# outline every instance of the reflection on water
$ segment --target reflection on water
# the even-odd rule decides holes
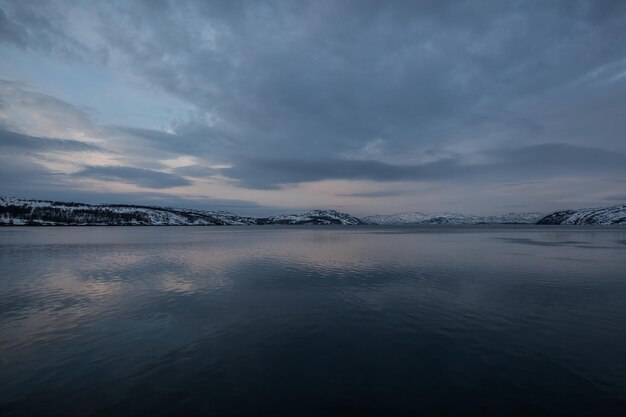
[[[626,408],[626,245],[626,230],[618,228],[508,227],[408,227],[52,228],[0,228],[0,415],[282,415],[622,415]]]

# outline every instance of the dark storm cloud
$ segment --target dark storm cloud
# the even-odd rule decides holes
[[[0,149],[5,148],[5,152],[10,151],[7,149],[18,149],[30,152],[41,152],[51,150],[69,152],[78,152],[97,151],[102,150],[99,146],[75,140],[36,137],[19,133],[3,129],[0,125]]]
[[[183,177],[172,174],[156,171],[123,166],[89,166],[73,175],[79,177],[92,178],[110,181],[119,181],[137,185],[144,187],[160,189],[167,188],[190,185],[192,183]]]

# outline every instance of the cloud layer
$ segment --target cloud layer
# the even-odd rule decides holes
[[[547,210],[572,205],[607,204],[622,194],[626,171],[626,117],[626,3],[612,1],[524,2],[485,1],[391,2],[344,1],[192,2],[153,1],[92,3],[58,1],[0,2],[0,47],[8,60],[0,66],[0,145],[23,172],[13,182],[28,184],[33,193],[51,177],[65,191],[115,193],[162,192],[181,203],[199,198],[247,201],[278,210],[322,204],[363,213],[430,209],[455,210],[490,214],[516,207],[526,210]],[[524,198],[510,192],[512,183],[517,191],[530,194]]]

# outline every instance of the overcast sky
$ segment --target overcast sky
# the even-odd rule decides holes
[[[139,203],[228,210],[244,214],[262,214],[318,208],[332,208],[357,214],[451,211],[472,214],[493,214],[610,205],[626,202],[626,1],[502,1],[339,1],[129,1],[58,1],[0,0],[0,195],[59,200]]]

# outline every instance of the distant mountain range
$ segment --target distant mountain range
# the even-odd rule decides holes
[[[282,215],[267,217],[247,217],[228,212],[117,204],[92,204],[0,197],[0,225],[205,225],[209,226],[228,225],[353,225],[373,224],[384,225],[439,224],[567,224],[626,225],[626,205],[603,208],[558,211],[548,215],[536,212],[528,213],[513,213],[497,216],[479,216],[450,213],[429,214],[418,212],[404,213],[392,215],[377,215],[360,218],[333,210],[314,210],[302,214]]]
[[[554,224],[565,225],[626,225],[626,205],[618,205],[606,208],[593,208],[573,210],[568,210],[558,211],[544,217],[537,222],[537,224],[550,225]]]
[[[365,224],[360,218],[332,210],[314,210],[303,214],[283,215],[259,218],[241,216],[228,212],[157,207],[132,205],[106,204],[87,204],[83,203],[33,200],[0,197],[0,224],[27,225],[204,225],[208,226],[229,225],[260,225],[273,224],[296,225],[324,225],[335,224],[352,225]]]
[[[513,213],[497,216],[484,216],[466,215],[454,213],[444,213],[428,214],[420,212],[412,212],[390,215],[377,215],[364,217],[363,220],[369,224],[390,225],[413,224],[535,224],[546,215],[538,212],[526,213]]]

